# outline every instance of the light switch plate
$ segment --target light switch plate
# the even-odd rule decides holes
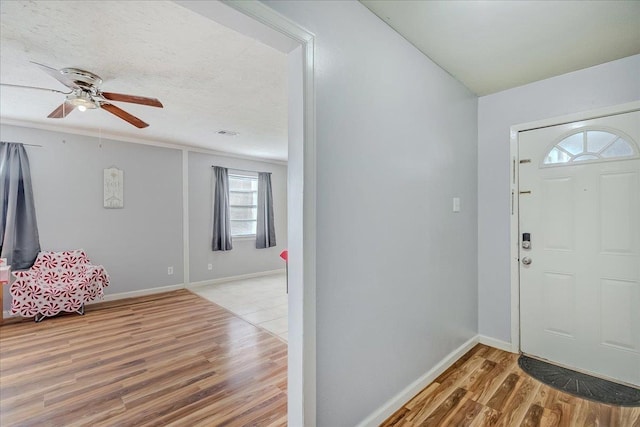
[[[457,213],[460,212],[460,198],[458,197],[454,197],[453,200],[453,212]]]

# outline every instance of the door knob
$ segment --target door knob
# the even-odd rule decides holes
[[[530,265],[532,262],[531,258],[527,257],[523,257],[522,259],[522,263],[525,265]]]

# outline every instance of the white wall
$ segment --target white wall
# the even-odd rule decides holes
[[[2,140],[41,145],[43,147],[26,147],[30,162],[37,219],[42,250],[64,250],[84,248],[93,263],[104,265],[111,278],[111,285],[104,291],[108,295],[182,283],[183,274],[182,249],[182,195],[181,151],[168,149],[95,138],[21,127],[2,125],[1,130]],[[124,171],[124,209],[103,209],[103,169],[115,166]],[[167,266],[174,266],[174,273],[171,277],[167,273]],[[10,299],[7,293],[5,309],[9,309]]]
[[[285,269],[285,263],[278,255],[287,245],[287,173],[286,166],[260,162],[229,158],[199,153],[189,152],[189,187],[190,281],[191,283],[258,272]],[[271,172],[277,246],[264,249],[255,249],[255,238],[233,238],[233,250],[223,252],[211,250],[212,228],[213,180],[212,165],[227,167],[232,171],[236,168],[259,172]],[[207,266],[210,262],[214,270],[208,271]]]
[[[510,126],[633,101],[640,99],[640,55],[630,57],[479,98],[478,113],[478,227],[479,333],[506,342],[511,342],[510,331],[510,252],[509,241],[510,207],[509,158]]]
[[[474,96],[358,2],[273,1],[266,4],[316,35],[315,66],[317,149],[317,425],[331,427],[352,426],[360,422],[470,338],[477,332],[477,275],[476,180],[477,102]],[[452,197],[461,196],[463,211],[455,215],[451,210]]]

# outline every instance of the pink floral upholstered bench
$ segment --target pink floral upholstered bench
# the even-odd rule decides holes
[[[30,270],[12,272],[16,279],[10,288],[12,299],[11,314],[27,317],[35,317],[35,321],[39,322],[46,317],[53,316],[61,312],[76,312],[84,315],[84,304],[104,297],[103,288],[109,284],[109,276],[102,265],[92,265],[83,250],[75,250],[61,252],[40,252]]]

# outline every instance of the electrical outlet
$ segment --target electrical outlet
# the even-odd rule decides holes
[[[173,275],[173,266],[169,266],[168,269],[168,275]]]
[[[212,265],[210,262],[207,266],[208,270],[212,270]]]

